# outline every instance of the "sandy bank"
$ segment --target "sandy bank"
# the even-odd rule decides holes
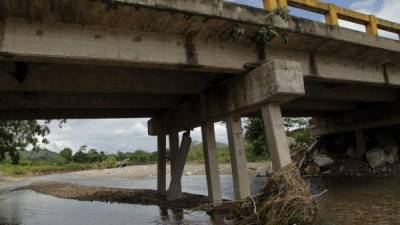
[[[91,177],[112,178],[140,178],[152,176],[156,176],[157,166],[155,165],[139,165],[135,166],[131,166],[120,168],[107,169],[99,170],[93,170],[74,172],[74,173],[79,175]],[[265,163],[248,163],[248,172],[250,176],[262,175],[266,173],[267,169],[270,168],[270,162]],[[195,164],[191,163],[186,165],[185,166],[184,175],[205,175],[205,169],[204,164]],[[231,168],[230,164],[220,164],[219,169],[221,175],[231,175]],[[169,175],[170,167],[171,166],[167,165],[167,175]]]
[[[87,186],[68,183],[50,182],[38,182],[24,187],[15,189],[14,191],[23,190],[31,190],[40,193],[64,199],[71,199],[85,201],[96,201],[114,203],[122,203],[146,205],[156,205],[163,208],[174,209],[193,209],[205,204],[208,202],[208,197],[200,195],[185,193],[183,193],[183,199],[171,201],[167,201],[165,195],[161,194],[154,190],[142,189],[125,189],[121,188],[99,187]]]

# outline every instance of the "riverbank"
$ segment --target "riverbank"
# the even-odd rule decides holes
[[[137,165],[133,166],[129,166],[121,168],[117,168],[97,170],[91,170],[75,172],[77,174],[83,176],[102,178],[141,178],[153,176],[157,176],[157,165]],[[267,162],[257,163],[247,163],[248,171],[249,176],[265,176],[268,170],[269,172],[271,167],[271,162]],[[205,175],[205,168],[204,164],[196,163],[189,163],[185,165],[183,175]],[[224,163],[219,165],[219,169],[220,175],[231,175],[231,165],[228,163]],[[167,165],[167,176],[171,175],[170,174],[170,165]]]

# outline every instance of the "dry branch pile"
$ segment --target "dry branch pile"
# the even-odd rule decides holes
[[[238,225],[310,225],[314,222],[317,213],[317,209],[309,190],[308,186],[301,177],[296,165],[292,164],[271,176],[268,181],[262,192],[252,198],[249,198],[243,201],[224,203],[212,209],[208,210],[209,212],[222,213],[231,218],[236,220]]]

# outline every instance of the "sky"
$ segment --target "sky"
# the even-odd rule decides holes
[[[116,152],[120,150],[125,151],[133,151],[137,149],[142,149],[148,151],[156,151],[156,138],[147,135],[147,119],[125,119],[113,120],[69,120],[60,129],[55,121],[50,125],[51,133],[48,137],[50,144],[46,147],[57,152],[66,147],[70,147],[76,151],[82,145],[86,145],[90,148],[95,148],[110,153]],[[324,0],[324,2],[334,3],[336,5],[369,14],[373,14],[380,18],[400,23],[400,0]],[[215,123],[216,140],[219,142],[227,143],[226,127],[221,123]],[[302,11],[290,8],[291,14],[319,21],[323,21],[323,16]],[[262,0],[231,0],[238,3],[257,7],[262,7]],[[340,25],[349,28],[359,30],[366,30],[362,27],[345,21],[340,21]],[[196,128],[192,134],[193,141],[201,142],[201,130]],[[393,34],[380,32],[380,35],[392,38],[398,38]]]

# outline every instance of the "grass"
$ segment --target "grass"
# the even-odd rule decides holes
[[[55,173],[69,172],[76,171],[94,169],[106,168],[106,166],[102,164],[96,163],[67,163],[63,165],[48,164],[48,165],[44,164],[30,165],[14,165],[6,163],[0,165],[0,170],[4,175],[9,176],[15,177],[22,176],[37,175]]]

